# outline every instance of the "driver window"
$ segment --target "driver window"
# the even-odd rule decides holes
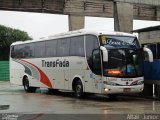
[[[100,53],[98,39],[96,36],[92,35],[86,35],[86,55],[88,64],[93,73],[99,75],[101,74],[101,68],[100,68],[101,66]]]
[[[92,57],[93,65],[92,63],[93,68],[93,72],[96,74],[100,75],[101,73],[101,63],[100,54],[100,50],[98,49],[94,49],[93,52]]]

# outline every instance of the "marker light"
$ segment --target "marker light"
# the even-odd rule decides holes
[[[120,70],[115,69],[113,70],[107,70],[107,74],[110,75],[121,75],[122,73],[122,71]]]

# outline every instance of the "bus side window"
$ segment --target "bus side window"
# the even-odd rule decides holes
[[[15,46],[14,50],[15,48],[14,52],[15,50],[15,58],[24,58],[24,50],[23,45],[17,45],[19,46]]]
[[[12,46],[11,49],[11,58],[15,58],[15,53],[14,46]]]
[[[70,40],[71,39],[65,38],[61,39],[58,39],[57,48],[57,56],[60,57],[69,56]]]
[[[30,44],[26,44],[24,47],[24,54],[25,58],[33,58],[34,56],[34,44],[32,43],[28,43]]]
[[[14,57],[12,58],[18,58],[18,46],[14,46]]]
[[[57,40],[49,40],[51,41],[46,41],[46,56],[49,57],[56,57],[57,55]]]
[[[44,57],[45,55],[45,42],[36,42],[35,45],[35,52],[34,50],[35,54],[34,52],[35,56],[36,57]]]
[[[70,56],[80,56],[84,57],[85,56],[84,53],[84,36],[80,36],[76,37],[71,37],[70,41],[71,39],[70,48]]]

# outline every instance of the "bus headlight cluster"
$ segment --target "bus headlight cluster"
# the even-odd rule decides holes
[[[105,87],[105,92],[107,92],[111,89],[106,88]]]
[[[140,85],[144,83],[144,81],[137,81],[137,85]]]
[[[135,81],[131,83],[132,87],[134,85],[140,85],[144,83],[144,81],[140,80],[136,81]]]

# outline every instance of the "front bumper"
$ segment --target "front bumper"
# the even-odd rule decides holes
[[[104,85],[104,89],[102,91],[103,94],[119,94],[123,93],[124,94],[135,93],[139,93],[143,91],[144,87],[143,83],[142,85],[128,86],[118,86]]]

